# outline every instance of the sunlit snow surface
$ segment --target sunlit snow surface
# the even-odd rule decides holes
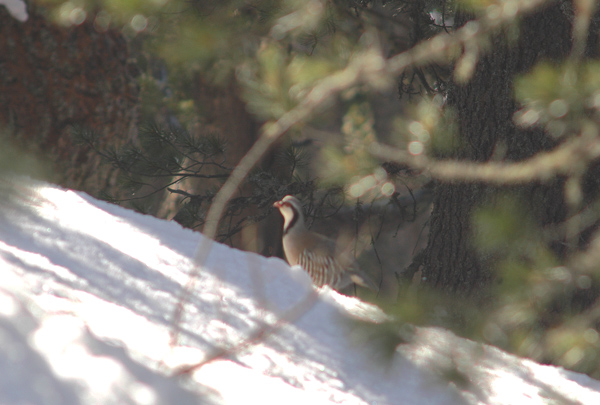
[[[0,404],[26,403],[39,404],[163,404],[214,403],[309,404],[332,403],[361,404],[489,404],[600,403],[600,383],[581,375],[510,356],[494,348],[481,346],[438,329],[419,329],[417,342],[403,347],[385,364],[374,355],[376,346],[357,338],[348,316],[380,322],[386,317],[375,308],[327,290],[320,293],[317,301],[271,333],[264,334],[253,344],[223,356],[184,376],[172,376],[181,365],[194,364],[218,349],[232,349],[255,331],[269,325],[312,293],[310,282],[300,269],[290,269],[284,262],[238,251],[215,243],[200,271],[179,326],[177,345],[173,345],[173,314],[193,266],[191,259],[203,237],[174,223],[138,214],[80,193],[22,179],[0,181],[0,336]],[[462,372],[470,381],[457,387],[435,376],[448,365]]]

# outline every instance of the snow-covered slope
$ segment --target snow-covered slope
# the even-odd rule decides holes
[[[199,233],[181,228],[178,224],[149,217],[97,200],[84,194],[33,181],[2,179],[0,183],[0,366],[5,372],[0,373],[0,403],[99,404],[227,403],[298,404],[318,403],[437,404],[483,403],[487,404],[542,403],[566,400],[570,403],[600,403],[600,383],[583,376],[516,358],[493,348],[482,346],[438,329],[419,329],[417,342],[403,347],[385,364],[374,356],[375,344],[361,339],[347,317],[381,320],[383,316],[377,309],[327,290],[315,295],[307,276],[278,259],[268,259],[213,243],[207,260],[197,269],[197,278],[176,328],[172,318],[190,274],[195,268],[192,258],[204,238]],[[447,363],[456,366],[470,381],[458,388],[434,376]],[[200,361],[221,352],[214,360],[187,374],[174,376],[181,366]],[[239,345],[252,336],[253,344]],[[285,321],[270,329],[283,316]]]

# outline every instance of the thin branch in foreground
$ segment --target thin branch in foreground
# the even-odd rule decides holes
[[[208,214],[204,233],[209,239],[213,239],[224,208],[248,173],[258,162],[273,143],[296,124],[310,117],[315,111],[328,105],[332,98],[346,90],[362,83],[382,83],[387,78],[395,77],[410,66],[417,66],[434,61],[447,50],[474,40],[478,33],[490,32],[515,19],[514,13],[501,13],[492,17],[484,16],[480,22],[473,22],[456,31],[456,35],[439,34],[429,41],[422,42],[409,50],[387,60],[382,55],[380,49],[376,49],[376,42],[372,35],[365,34],[365,41],[373,45],[363,54],[358,54],[351,59],[347,67],[320,80],[298,105],[284,114],[277,121],[264,124],[261,136],[241,160],[217,194]],[[517,12],[523,14],[534,10],[548,0],[528,0],[516,2]],[[198,249],[195,259],[200,259],[204,257]],[[197,265],[204,262],[196,260]]]
[[[535,181],[548,181],[558,175],[569,175],[580,166],[582,162],[589,162],[600,157],[600,140],[596,138],[592,139],[577,136],[548,152],[541,152],[528,159],[517,162],[497,162],[475,163],[453,160],[435,160],[422,155],[415,156],[405,151],[375,142],[369,146],[370,153],[379,158],[406,164],[412,167],[428,171],[433,178],[448,181],[456,181],[487,182],[493,184],[510,184],[529,183]]]
[[[292,109],[285,113],[276,121],[265,124],[262,129],[262,134],[240,161],[214,198],[207,214],[203,232],[205,236],[201,241],[194,255],[195,267],[190,274],[188,282],[182,291],[174,312],[173,321],[172,345],[177,344],[178,334],[176,326],[180,323],[185,305],[193,291],[200,271],[212,247],[219,223],[227,204],[248,174],[275,142],[293,126],[307,119],[317,111],[329,105],[332,99],[340,93],[363,83],[378,87],[388,86],[394,83],[392,79],[409,67],[418,66],[445,58],[447,52],[457,46],[461,46],[476,40],[477,35],[491,32],[514,20],[515,13],[494,12],[494,16],[484,16],[479,22],[473,21],[456,31],[455,35],[439,34],[428,41],[422,42],[405,52],[386,60],[377,46],[376,38],[367,32],[364,37],[364,43],[369,44],[368,49],[352,58],[345,68],[319,80],[308,94]],[[523,0],[515,2],[518,14],[525,14],[534,10],[549,0]]]
[[[188,375],[205,365],[211,362],[240,352],[247,348],[264,340],[269,336],[273,334],[287,323],[292,323],[298,319],[312,308],[319,296],[319,291],[315,288],[311,287],[312,291],[307,295],[298,303],[275,319],[278,319],[272,324],[265,324],[257,327],[255,331],[251,332],[248,337],[240,342],[232,348],[215,348],[211,353],[207,354],[206,358],[197,364],[184,366],[176,369],[173,375],[176,376]]]

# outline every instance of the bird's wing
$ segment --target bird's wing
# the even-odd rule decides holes
[[[369,275],[362,271],[353,257],[347,254],[343,254],[339,255],[336,242],[319,234],[314,234],[313,238],[317,243],[307,247],[299,256],[299,264],[307,271],[313,280],[314,284],[320,287],[327,284],[338,291],[353,283],[363,286],[377,292],[379,288]]]

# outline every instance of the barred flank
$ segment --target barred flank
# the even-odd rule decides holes
[[[341,282],[343,270],[337,261],[333,258],[329,256],[319,256],[305,250],[299,257],[299,264],[309,275],[316,286],[321,287],[328,284],[331,288],[337,288]]]

